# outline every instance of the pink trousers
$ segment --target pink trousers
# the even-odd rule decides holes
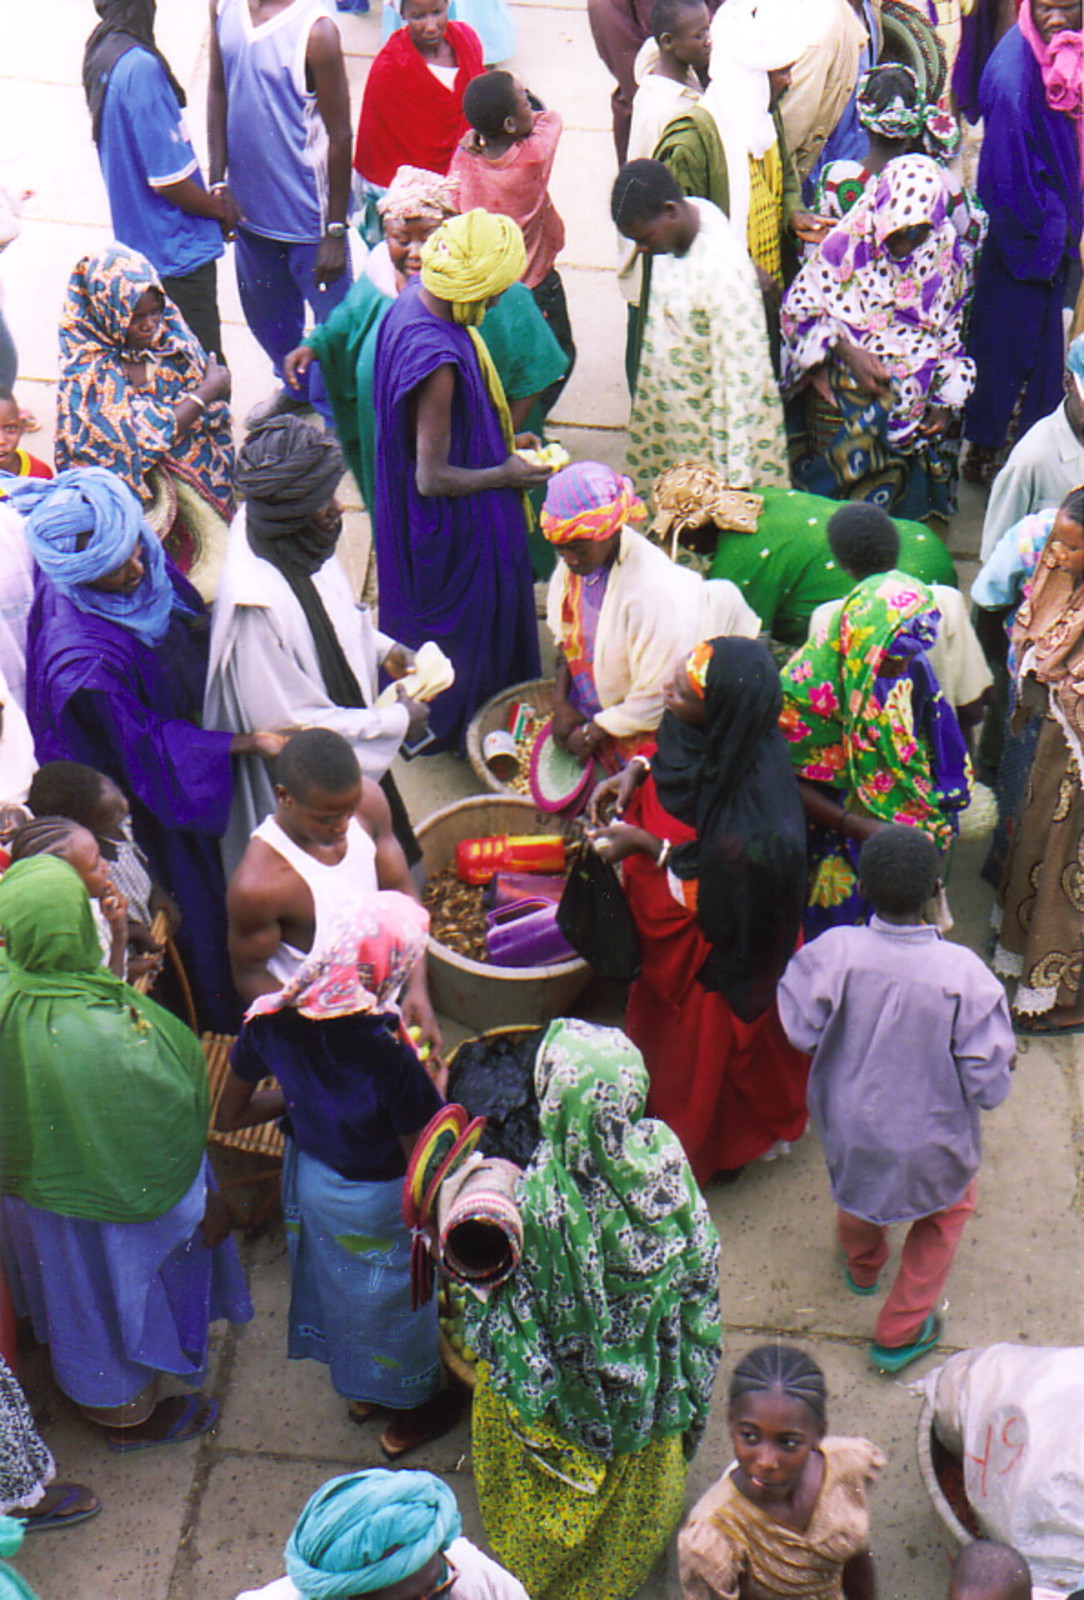
[[[875,1341],[889,1348],[913,1342],[928,1314],[935,1308],[950,1270],[964,1226],[976,1207],[977,1180],[973,1179],[959,1200],[952,1206],[912,1222],[903,1244],[898,1272],[875,1324]],[[838,1236],[852,1278],[857,1285],[865,1287],[875,1283],[888,1257],[888,1229],[839,1210],[837,1214]]]

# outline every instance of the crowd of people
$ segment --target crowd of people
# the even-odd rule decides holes
[[[564,122],[507,69],[512,24],[504,0],[390,0],[355,126],[339,24],[326,0],[211,0],[207,180],[185,128],[186,91],[155,42],[153,0],[97,0],[83,77],[115,238],[74,263],[61,313],[54,459],[24,449],[37,424],[17,397],[19,320],[0,324],[0,1438],[0,1549],[100,1512],[91,1488],[60,1481],[18,1385],[8,1309],[47,1352],[54,1383],[114,1452],[183,1444],[215,1427],[219,1402],[204,1389],[212,1321],[248,1322],[254,1307],[206,1147],[211,1109],[202,1034],[231,1042],[217,1130],[279,1124],[291,1290],[286,1355],[323,1363],[353,1422],[376,1420],[391,1463],[450,1430],[467,1401],[442,1364],[437,1299],[425,1295],[409,1203],[450,1125],[441,1027],[428,993],[420,847],[392,769],[399,753],[464,753],[471,721],[495,694],[542,677],[541,614],[553,649],[552,740],[595,780],[573,828],[618,875],[641,955],[618,1029],[563,1016],[544,1031],[533,1067],[538,1146],[500,1202],[518,1241],[514,1271],[468,1300],[473,1470],[490,1557],[463,1538],[454,1494],[428,1472],[372,1470],[332,1479],[307,1504],[285,1547],[286,1572],[247,1599],[629,1600],[675,1534],[685,1600],[874,1599],[867,1494],[885,1460],[868,1439],[828,1437],[825,1374],[795,1345],[758,1345],[733,1367],[725,1405],[733,1462],[687,1516],[684,1495],[721,1363],[720,1244],[704,1194],[816,1129],[828,1170],[846,1290],[880,1292],[894,1223],[908,1227],[867,1351],[877,1373],[901,1372],[942,1342],[942,1294],[977,1194],[982,1118],[1009,1095],[1016,1031],[1062,1038],[1084,1030],[1084,334],[1069,327],[1081,275],[1084,50],[1080,0],[1029,0],[922,23],[931,53],[872,0],[587,0],[593,38],[614,79],[614,292],[627,302],[628,476],[601,461],[548,459],[544,431],[576,363],[575,313],[557,265],[567,234],[549,191]],[[239,423],[219,311],[216,266],[231,243],[245,323],[275,374],[275,390]],[[991,834],[984,874],[997,890],[989,961],[947,937],[956,840]],[[1025,1600],[1027,1566],[1012,1548],[979,1541],[956,1562],[954,1600]],[[991,488],[969,606],[946,543],[960,473]],[[371,520],[376,606],[358,596],[339,553],[347,470]],[[417,685],[424,651],[447,669],[431,702]],[[967,121],[981,152],[971,188],[958,156]]]

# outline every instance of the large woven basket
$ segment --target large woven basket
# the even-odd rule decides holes
[[[501,794],[529,794],[529,787],[515,789],[496,778],[486,765],[482,751],[484,740],[488,733],[500,728],[507,728],[512,705],[524,701],[533,708],[541,720],[545,720],[552,712],[555,683],[553,679],[538,679],[511,686],[493,697],[477,711],[468,728],[466,743],[468,757],[475,774],[489,792]]]

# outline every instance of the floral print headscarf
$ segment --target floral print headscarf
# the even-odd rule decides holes
[[[856,808],[883,822],[920,826],[944,849],[956,833],[951,814],[968,804],[970,763],[954,712],[947,704],[924,654],[936,637],[940,616],[932,592],[923,584],[897,571],[867,578],[852,591],[839,611],[817,631],[782,671],[784,703],[780,722],[797,776],[841,788]]]
[[[917,446],[917,433],[929,406],[962,407],[975,383],[975,368],[962,346],[962,318],[971,287],[966,260],[955,225],[948,217],[948,192],[941,168],[927,156],[896,157],[823,241],[818,251],[802,268],[785,295],[782,309],[784,389],[795,389],[808,371],[828,360],[841,336],[880,358],[892,376],[893,394],[889,406],[889,442],[900,449]],[[885,247],[886,240],[899,230],[929,224],[929,236],[903,259],[896,260]]]
[[[467,1306],[472,1344],[490,1365],[490,1384],[528,1426],[544,1421],[557,1435],[596,1459],[637,1452],[654,1439],[681,1434],[690,1456],[706,1423],[722,1339],[718,1287],[718,1238],[679,1142],[662,1122],[643,1116],[649,1080],[640,1054],[622,1032],[571,1019],[553,1023],[539,1048],[536,1070],[542,1140],[516,1191],[525,1229],[520,1270],[482,1306]]]

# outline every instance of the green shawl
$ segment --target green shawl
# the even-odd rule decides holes
[[[210,1112],[204,1056],[194,1035],[177,1019],[104,968],[86,889],[72,866],[55,857],[44,855],[17,862],[0,878],[0,931],[5,947],[0,957],[0,1174],[3,1190],[47,1211],[102,1222],[135,1223],[159,1217],[179,1201],[195,1181],[203,1156]]]
[[[845,789],[849,808],[882,821],[922,827],[942,849],[950,844],[956,832],[946,812],[966,802],[966,779],[962,799],[958,787],[945,792],[929,727],[918,727],[913,712],[913,685],[905,672],[876,688],[888,657],[904,663],[935,640],[939,615],[933,594],[925,585],[898,571],[877,574],[859,583],[828,622],[820,627],[782,670],[783,706],[780,722],[797,776]],[[934,710],[939,716],[943,698],[933,679]],[[964,751],[957,726],[954,739]]]
[[[363,274],[325,322],[306,335],[305,343],[317,354],[342,449],[360,489],[365,507],[372,508],[375,496],[376,424],[372,397],[378,328],[392,302]],[[569,362],[530,293],[522,284],[513,284],[487,312],[479,331],[489,350],[509,402],[537,394],[562,377]],[[527,420],[533,431],[541,432],[542,418]]]
[[[685,113],[673,119],[665,128],[652,156],[668,167],[687,196],[707,199],[729,216],[729,180],[725,149],[714,118],[704,106],[695,104]],[[772,113],[780,153],[783,176],[781,227],[785,232],[795,211],[801,207],[800,187],[789,152],[779,108],[774,106]]]
[[[706,1422],[721,1343],[717,1235],[677,1138],[658,1120],[643,1117],[649,1079],[639,1053],[621,1032],[567,1019],[552,1024],[539,1049],[536,1070],[542,1140],[516,1191],[525,1226],[522,1263],[516,1274],[483,1304],[467,1300],[471,1343],[490,1364],[492,1387],[528,1425],[545,1419],[563,1439],[603,1460],[637,1452],[660,1437],[682,1435],[690,1456]]]

